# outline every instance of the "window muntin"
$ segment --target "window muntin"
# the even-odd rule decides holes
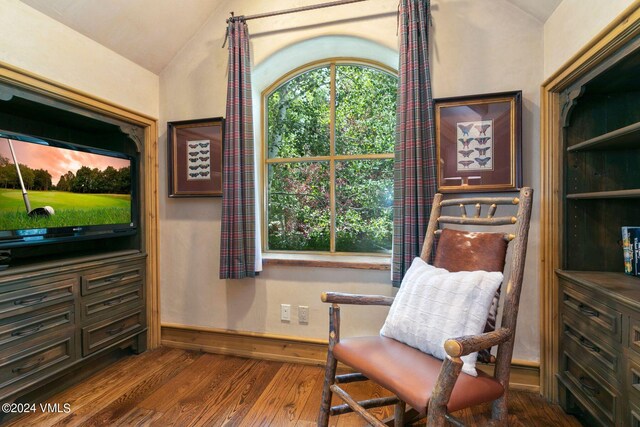
[[[333,61],[308,68],[281,82],[265,93],[265,220],[264,233],[265,251],[337,253],[390,253],[392,236],[393,166],[397,85],[397,77],[382,67],[370,63]]]

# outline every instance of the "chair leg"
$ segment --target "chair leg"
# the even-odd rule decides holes
[[[323,388],[320,410],[317,423],[318,427],[327,427],[329,422],[332,394],[333,394],[330,388],[335,382],[335,378],[337,365],[337,361],[333,355],[331,349],[328,353]]]
[[[402,427],[404,424],[405,419],[404,421],[406,407],[406,403],[405,402],[401,400],[395,405],[394,416],[394,427]]]
[[[507,402],[508,391],[504,392],[503,396],[493,402],[492,409],[492,426],[507,426],[508,413]]]

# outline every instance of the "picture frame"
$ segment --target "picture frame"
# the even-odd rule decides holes
[[[515,191],[522,186],[521,150],[522,130],[522,91],[507,92],[445,98],[434,100],[435,126],[437,165],[437,179],[438,191],[444,193]]]
[[[168,122],[167,140],[168,154],[168,197],[222,197],[222,182],[224,119],[221,117]]]

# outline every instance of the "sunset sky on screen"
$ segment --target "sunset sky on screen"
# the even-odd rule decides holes
[[[13,147],[15,151],[18,163],[25,165],[33,169],[42,169],[46,170],[51,174],[53,184],[56,185],[62,175],[70,171],[75,174],[82,166],[86,166],[92,169],[97,168],[102,171],[110,165],[117,170],[130,165],[129,160],[105,156],[48,146],[32,143],[12,140]],[[7,139],[0,138],[0,155],[9,159],[9,163],[13,165],[13,160]]]

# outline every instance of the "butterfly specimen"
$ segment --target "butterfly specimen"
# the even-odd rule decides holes
[[[196,144],[189,144],[189,147],[193,149],[198,147],[198,145]]]
[[[464,149],[465,147],[465,149],[469,148],[470,143],[475,139],[473,138],[459,138],[458,141],[462,143]]]
[[[189,156],[196,156],[199,154],[196,152],[193,152],[189,153]]]
[[[196,158],[192,158],[188,159],[188,160],[193,163],[194,162],[198,161],[198,159]]]
[[[476,128],[479,132],[481,134],[486,136],[486,132],[489,128],[492,125],[488,124],[483,124],[481,125],[475,125],[475,130]]]
[[[194,173],[189,173],[189,176],[194,177],[194,178],[199,176],[201,174],[197,172]]]
[[[475,161],[483,167],[487,165],[487,164],[491,158],[491,157],[480,158],[478,157],[474,159],[476,160]]]
[[[479,137],[474,139],[481,145],[485,145],[491,138],[492,137]]]
[[[469,136],[469,133],[472,127],[473,127],[473,123],[467,125],[459,124],[458,125],[459,128],[462,132],[464,137],[465,136]]]
[[[476,148],[474,149],[478,151],[478,155],[483,156],[485,156],[487,152],[487,151],[491,149],[491,147],[485,147],[483,148]]]
[[[209,171],[204,171],[206,172],[200,172],[199,175],[201,176],[205,176],[205,177],[209,175]]]
[[[468,160],[465,160],[457,162],[461,164],[466,168],[467,168],[475,161]]]
[[[474,150],[459,150],[458,153],[459,153],[464,157],[466,158],[470,156],[471,152],[472,154]]]
[[[203,148],[207,147],[208,145],[208,143],[199,143],[199,146]]]
[[[204,161],[208,161],[209,159],[209,157],[205,157],[207,156],[203,157],[199,157],[199,160]]]
[[[209,150],[200,150],[200,153],[203,154],[208,154],[209,152]]]
[[[189,169],[192,170],[196,170],[200,168],[200,165],[195,165],[197,166],[189,166]]]

